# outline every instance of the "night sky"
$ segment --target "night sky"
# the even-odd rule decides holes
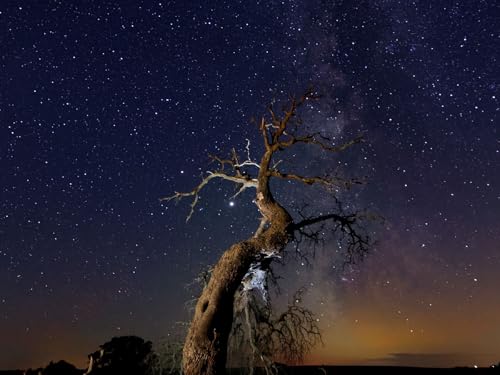
[[[344,175],[365,178],[367,183],[342,196],[350,205],[380,213],[386,220],[375,229],[377,243],[363,263],[343,270],[337,266],[333,243],[318,250],[312,268],[293,260],[282,270],[284,299],[294,291],[288,284],[308,286],[308,304],[319,316],[324,342],[307,357],[307,363],[341,364],[488,365],[500,361],[500,157],[499,88],[500,14],[497,1],[322,1],[157,1],[1,1],[0,11],[0,369],[36,367],[62,358],[84,367],[87,355],[113,336],[133,334],[155,341],[176,331],[177,323],[189,319],[185,304],[194,294],[187,286],[204,266],[214,263],[227,246],[252,234],[258,226],[257,211],[248,192],[231,201],[233,186],[222,183],[208,187],[190,223],[185,223],[189,203],[164,204],[158,198],[192,189],[209,166],[208,152],[223,156],[234,146],[242,149],[249,138],[253,156],[262,150],[252,117],[259,118],[273,99],[279,100],[313,85],[325,96],[303,119],[313,128],[334,135],[340,142],[363,132],[367,141],[338,158],[302,151],[284,165],[313,171],[319,166],[340,169]],[[317,195],[294,185],[277,187],[277,197],[288,207]]]

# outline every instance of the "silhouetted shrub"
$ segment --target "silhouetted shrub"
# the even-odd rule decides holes
[[[129,374],[142,375],[147,373],[152,350],[152,343],[136,336],[123,336],[113,338],[108,342],[100,346],[101,349],[89,355],[89,375]]]
[[[50,362],[41,372],[42,375],[81,375],[84,371],[77,369],[74,365],[62,360],[56,363]]]

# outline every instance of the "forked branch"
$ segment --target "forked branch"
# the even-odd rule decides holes
[[[164,201],[168,202],[172,200],[180,200],[187,197],[193,197],[193,200],[190,206],[190,211],[186,219],[186,222],[189,221],[193,214],[196,206],[199,201],[199,193],[212,179],[216,178],[220,178],[241,185],[239,190],[233,197],[241,193],[246,189],[251,187],[256,188],[257,186],[257,180],[251,178],[247,176],[232,176],[227,174],[223,172],[215,172],[207,171],[208,175],[191,191],[187,192],[177,192],[173,195],[168,197],[161,198],[160,201]]]
[[[366,215],[360,214],[359,212],[346,214],[342,212],[340,213],[333,213],[312,217],[305,218],[293,225],[293,229],[301,238],[305,238],[313,242],[317,242],[321,238],[320,233],[324,231],[324,224],[330,223],[333,232],[338,234],[338,239],[346,245],[345,251],[347,258],[344,264],[351,264],[355,263],[356,259],[363,258],[368,251],[371,244],[370,238],[366,233],[360,222]],[[311,229],[318,225],[317,229]]]
[[[260,170],[260,165],[251,158],[250,153],[250,140],[246,139],[247,142],[245,147],[246,159],[240,162],[238,155],[234,147],[231,151],[231,159],[224,159],[214,155],[208,155],[212,160],[220,164],[220,171],[225,171],[227,166],[234,171],[236,176],[240,177],[246,174],[241,171],[245,167],[254,167]]]

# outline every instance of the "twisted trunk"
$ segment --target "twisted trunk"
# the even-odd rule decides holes
[[[261,165],[261,172],[258,179],[257,196],[256,203],[261,213],[268,223],[268,227],[247,240],[235,244],[225,251],[213,270],[208,284],[203,291],[197,302],[194,315],[183,349],[183,370],[185,375],[212,375],[225,373],[225,369],[227,354],[227,346],[233,318],[233,311],[234,295],[251,265],[263,253],[278,253],[282,251],[291,239],[291,230],[292,218],[285,209],[274,200],[269,190],[267,170],[272,153],[264,155]]]

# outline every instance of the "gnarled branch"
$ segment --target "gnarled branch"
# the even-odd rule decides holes
[[[295,180],[303,183],[307,185],[311,185],[316,184],[322,185],[326,187],[338,187],[349,188],[355,184],[363,184],[363,181],[356,179],[352,179],[348,180],[338,177],[332,177],[328,176],[324,177],[318,176],[303,176],[295,174],[289,173],[282,173],[275,169],[268,171],[268,173],[270,176],[282,179],[291,180]]]
[[[302,136],[295,136],[288,134],[289,139],[285,141],[280,142],[279,145],[280,149],[288,148],[298,143],[317,145],[324,150],[330,152],[341,152],[354,145],[360,143],[364,141],[364,136],[360,135],[349,141],[340,145],[336,146],[332,146],[333,140],[318,133]],[[316,139],[319,137],[320,139]]]
[[[247,143],[245,147],[246,160],[240,162],[235,148],[232,148],[231,153],[231,159],[223,159],[215,155],[208,155],[212,160],[219,163],[222,171],[224,171],[226,165],[235,171],[236,176],[242,176],[241,169],[248,166],[257,167],[255,168],[260,169],[260,165],[250,157],[250,140],[246,139]]]
[[[368,251],[371,244],[370,239],[362,227],[359,222],[367,216],[358,212],[346,214],[341,211],[340,213],[333,213],[321,215],[314,217],[308,217],[298,222],[293,224],[293,229],[301,238],[305,238],[312,241],[313,243],[317,243],[321,237],[320,233],[324,231],[324,224],[329,222],[332,224],[331,228],[334,233],[338,233],[340,241],[344,241],[346,246],[345,253],[347,257],[343,265],[352,264],[359,258],[363,258]],[[319,228],[313,229],[310,228],[320,223]]]
[[[246,189],[251,187],[256,188],[257,186],[257,180],[246,176],[232,176],[227,174],[223,172],[215,172],[207,171],[208,175],[191,191],[187,192],[177,192],[173,195],[168,197],[161,198],[160,201],[164,201],[179,200],[186,197],[193,197],[193,200],[190,206],[190,211],[186,219],[186,222],[190,220],[194,212],[195,207],[199,200],[199,193],[211,180],[215,178],[219,178],[230,181],[237,184],[240,184],[241,186],[239,190],[235,195],[235,196],[239,194]]]

